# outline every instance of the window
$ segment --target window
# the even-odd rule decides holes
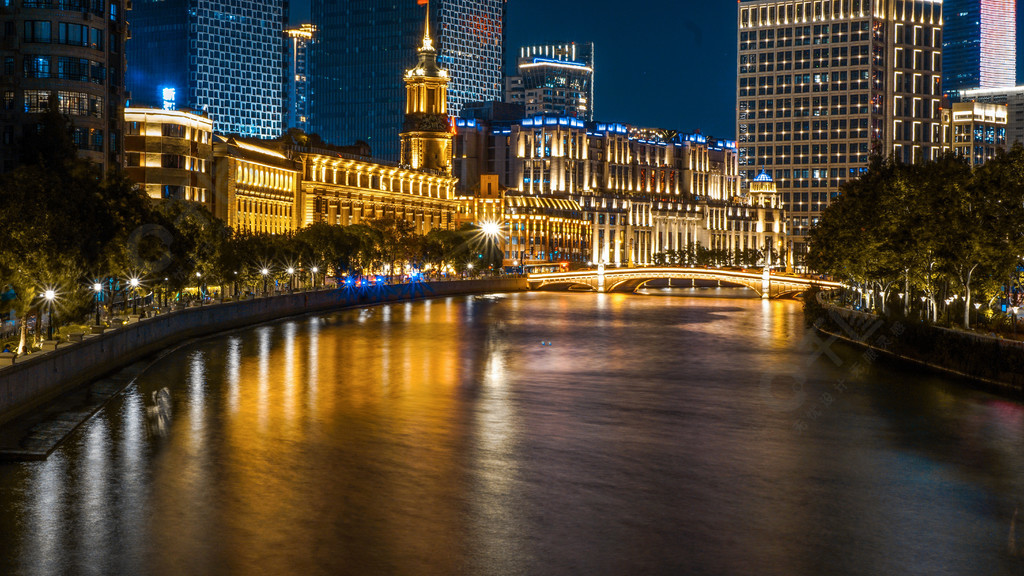
[[[137,152],[130,152],[126,154],[126,165],[129,167],[137,167],[142,166],[142,154]]]
[[[162,134],[164,137],[181,138],[185,138],[185,126],[181,125],[169,124],[162,124]]]
[[[134,121],[132,122],[125,122],[125,135],[141,135],[141,122]]]
[[[182,155],[166,154],[162,154],[161,159],[161,166],[166,168],[185,169],[185,157]]]
[[[62,22],[58,24],[58,43],[77,46],[88,46],[88,27],[81,25]]]
[[[25,42],[30,42],[47,43],[51,42],[51,23],[48,21],[25,21],[24,26],[24,38]]]
[[[29,78],[47,78],[51,77],[50,68],[50,57],[38,55],[26,55],[24,59],[24,77]]]

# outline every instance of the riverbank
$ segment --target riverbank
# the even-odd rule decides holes
[[[1019,342],[932,326],[912,319],[889,318],[832,305],[818,293],[815,298],[805,298],[805,315],[807,322],[823,335],[867,350],[866,354],[875,355],[882,354],[900,361],[970,380],[981,388],[1018,399],[1024,398],[1024,346]]]
[[[32,355],[10,366],[0,368],[0,427],[79,387],[112,373],[185,340],[287,317],[342,308],[455,295],[528,290],[525,278],[502,278],[495,279],[403,284],[304,292],[188,308],[157,315],[51,351]]]

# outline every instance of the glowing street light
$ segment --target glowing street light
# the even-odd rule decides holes
[[[494,222],[486,222],[481,225],[481,231],[486,235],[490,237],[498,237],[501,233],[501,227],[498,223]]]
[[[264,295],[266,296],[268,292],[268,282],[269,268],[264,267],[261,271],[264,281]]]
[[[47,306],[49,310],[48,335],[47,340],[53,340],[53,303],[56,297],[56,292],[52,289],[48,289],[44,291],[43,295],[47,303]]]
[[[289,292],[294,292],[294,277],[295,269],[292,267],[290,267],[286,270],[289,275]]]
[[[94,292],[95,304],[95,322],[96,326],[100,326],[100,297],[103,290],[103,285],[98,282],[91,285]]]
[[[311,268],[311,277],[312,285],[313,289],[316,289],[316,282],[315,277],[318,272],[318,267],[315,266]]]
[[[140,283],[138,278],[131,278],[129,281],[129,285],[131,286],[133,295],[133,315],[137,313],[137,308],[138,288]]]

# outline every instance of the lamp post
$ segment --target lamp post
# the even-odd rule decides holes
[[[47,340],[53,340],[53,302],[56,295],[55,291],[51,289],[47,289],[43,295],[47,303],[47,307],[49,311],[48,332]]]
[[[268,281],[269,269],[264,267],[261,271],[263,278],[264,295],[266,298],[268,291]]]
[[[927,296],[921,296],[920,299],[922,303],[922,310],[923,316],[927,316],[927,310],[925,309],[925,305],[927,300]]]
[[[133,301],[133,315],[137,314],[137,302],[139,282],[138,278],[132,278],[128,281],[132,289]]]
[[[318,272],[318,267],[315,266],[311,268],[311,282],[313,290],[316,290],[317,286],[315,277]]]
[[[103,285],[98,282],[93,284],[92,289],[93,287],[95,302],[95,325],[98,326],[100,325],[100,296],[103,289]]]
[[[1012,312],[1013,335],[1014,334],[1015,335],[1016,330],[1017,318],[1017,314],[1019,310],[1019,307],[1015,306],[1011,308]]]
[[[980,317],[980,309],[982,305],[980,302],[977,302],[973,304],[976,311],[975,316],[975,324],[979,323]]]
[[[289,274],[289,293],[294,293],[294,276],[295,270],[292,266],[287,269],[287,273]]]
[[[196,272],[197,284],[197,294],[199,298],[199,305],[202,306],[204,301],[201,278],[202,278],[202,274],[200,272]]]

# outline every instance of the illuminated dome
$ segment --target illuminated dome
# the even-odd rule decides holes
[[[772,176],[768,175],[764,168],[758,176],[754,178],[753,182],[764,182],[769,183],[773,182]]]

